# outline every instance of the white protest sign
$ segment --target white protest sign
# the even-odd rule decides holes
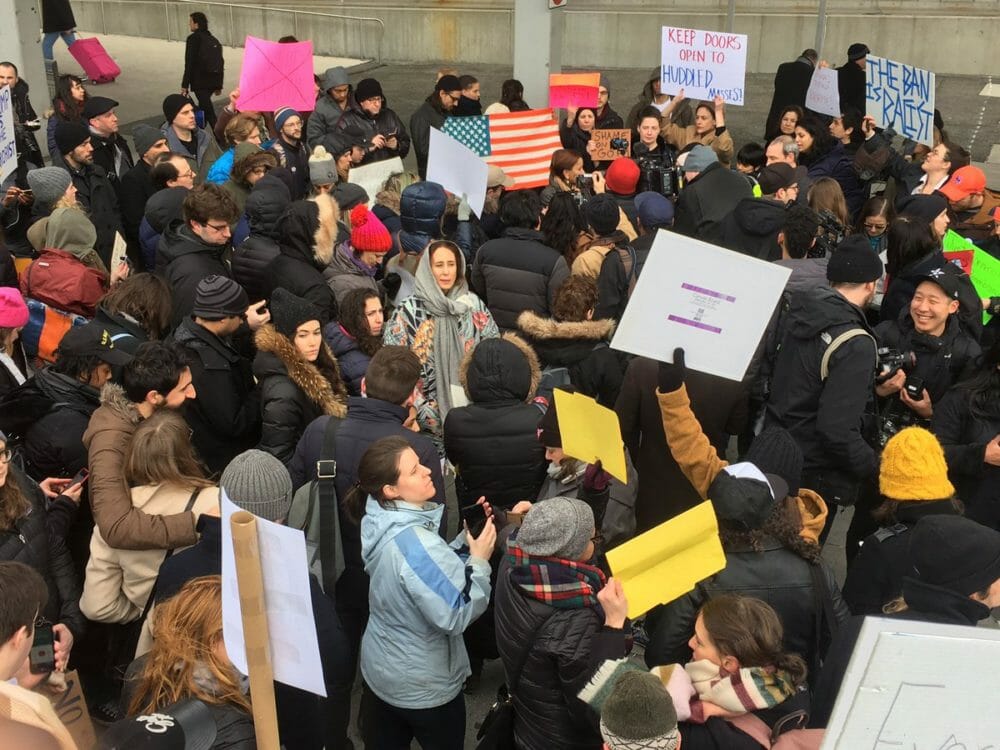
[[[274,677],[277,681],[326,697],[326,691],[313,612],[304,532],[257,517],[256,521],[263,581],[270,651]],[[234,666],[244,674],[248,674],[245,641],[230,519],[240,509],[230,501],[224,490],[220,490],[222,534],[222,609],[224,641],[227,653]]]
[[[933,119],[935,104],[935,74],[930,71],[868,54],[866,72],[866,113],[874,118],[877,127],[892,128],[901,135],[929,146],[933,146]]]
[[[486,194],[489,166],[476,153],[452,137],[431,126],[426,180],[438,183],[447,190],[460,197],[465,192],[470,208],[477,216],[481,216]]]
[[[838,117],[842,115],[840,100],[837,71],[832,68],[815,68],[807,92],[805,103],[806,108],[818,113]]]
[[[711,100],[718,94],[729,104],[744,105],[747,40],[747,35],[662,26],[661,69],[661,92],[673,95],[684,89],[685,97]]]
[[[1000,729],[1000,712],[986,676],[990,665],[1000,663],[1000,631],[995,629],[868,617],[863,624],[824,736],[822,750],[857,750],[861,748],[896,748],[910,750],[966,750],[996,747]]]
[[[368,204],[369,208],[374,205],[377,193],[382,189],[386,180],[394,174],[406,172],[401,157],[388,159],[357,167],[352,167],[349,171],[348,182],[362,186],[369,197]]]
[[[791,272],[785,268],[668,231],[658,230],[646,263],[611,343],[612,348],[665,362],[672,362],[675,347],[685,348],[685,364],[692,369],[737,381],[742,379]]]
[[[15,118],[10,87],[6,86],[0,88],[0,182],[6,179],[17,167],[17,152],[15,138]]]

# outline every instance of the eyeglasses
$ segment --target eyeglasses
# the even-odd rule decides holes
[[[231,228],[229,224],[223,224],[219,225],[208,223],[207,222],[202,225],[212,229],[217,232],[231,231]]]
[[[6,449],[0,452],[0,464],[8,464],[11,460],[13,456],[13,451],[10,449]]]
[[[604,539],[604,535],[598,531],[590,540],[595,546],[595,547],[599,546],[603,543]]]

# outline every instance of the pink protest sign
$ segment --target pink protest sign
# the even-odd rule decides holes
[[[598,92],[600,80],[600,73],[575,73],[571,74],[550,74],[549,107],[554,108],[587,107],[596,107],[598,103]]]
[[[273,111],[281,107],[290,107],[301,112],[314,110],[315,104],[312,42],[308,41],[293,43],[278,43],[249,36],[245,40],[244,58],[240,76],[238,105],[241,110]]]

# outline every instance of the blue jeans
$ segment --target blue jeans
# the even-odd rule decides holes
[[[43,59],[50,61],[54,59],[54,44],[60,36],[68,46],[76,41],[76,37],[71,29],[66,31],[49,32],[44,34],[42,42]]]

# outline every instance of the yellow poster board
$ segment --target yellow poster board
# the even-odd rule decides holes
[[[602,462],[603,469],[622,482],[627,484],[627,474],[623,442],[618,416],[615,412],[599,404],[593,399],[582,394],[555,389],[554,393],[556,410],[563,449],[566,455],[588,463]]]

